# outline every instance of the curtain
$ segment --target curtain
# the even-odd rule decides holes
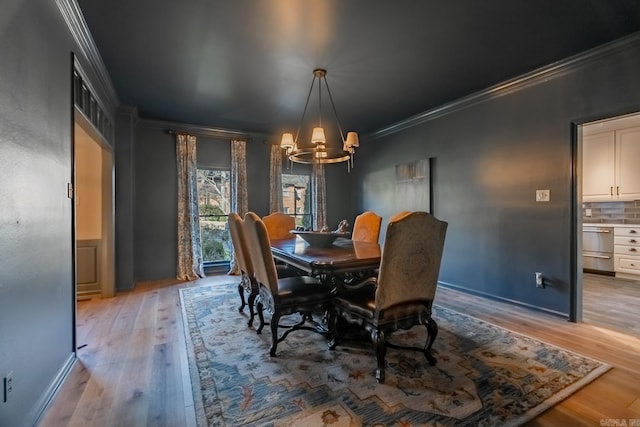
[[[270,158],[270,213],[279,212],[283,211],[282,179],[282,150],[278,144],[271,145]]]
[[[311,181],[312,193],[313,197],[312,202],[313,222],[312,226],[314,230],[321,230],[326,225],[326,206],[325,171],[323,164],[314,164],[313,165]]]
[[[176,135],[176,154],[178,178],[178,245],[177,280],[194,280],[201,277],[205,277],[203,263],[199,222],[197,183],[196,137],[191,135],[180,134]]]
[[[246,158],[246,140],[231,140],[231,187],[230,191],[231,199],[230,208],[231,212],[235,212],[243,218],[248,210],[247,183]],[[235,261],[233,252],[231,255],[231,262],[229,274],[240,275],[240,270]]]

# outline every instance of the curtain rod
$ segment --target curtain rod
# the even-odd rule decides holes
[[[193,131],[179,130],[168,128],[170,129],[166,129],[166,133],[173,135],[190,135],[200,137],[220,138],[241,139],[245,140],[247,142],[251,142],[251,138],[244,133],[233,131],[222,130],[216,129],[204,129]]]

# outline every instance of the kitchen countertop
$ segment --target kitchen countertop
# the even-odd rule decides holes
[[[583,222],[583,227],[587,226],[608,227],[630,228],[640,228],[640,224],[631,224],[625,223],[627,224],[611,223],[587,223]]]

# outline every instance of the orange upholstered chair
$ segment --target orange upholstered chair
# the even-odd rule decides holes
[[[352,240],[357,241],[364,241],[372,243],[378,243],[382,219],[383,218],[370,211],[366,211],[356,217],[353,228]]]
[[[275,212],[263,217],[262,220],[267,230],[268,234],[270,240],[276,240],[293,238],[296,236],[290,233],[290,231],[295,229],[295,219],[293,217],[281,212]]]

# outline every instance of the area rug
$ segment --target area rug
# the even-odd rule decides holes
[[[369,343],[343,342],[334,350],[329,350],[324,336],[303,330],[292,333],[278,347],[277,357],[269,357],[271,334],[268,326],[260,336],[247,325],[247,314],[238,312],[239,300],[236,283],[180,289],[197,421],[199,426],[510,426],[521,425],[568,396],[609,369],[608,365],[451,310],[436,306],[434,316],[439,326],[439,332],[433,348],[438,364],[431,367],[421,353],[389,349],[387,355],[386,381],[381,385],[374,380],[375,356]],[[426,328],[415,327],[393,335],[395,343],[424,343]]]

